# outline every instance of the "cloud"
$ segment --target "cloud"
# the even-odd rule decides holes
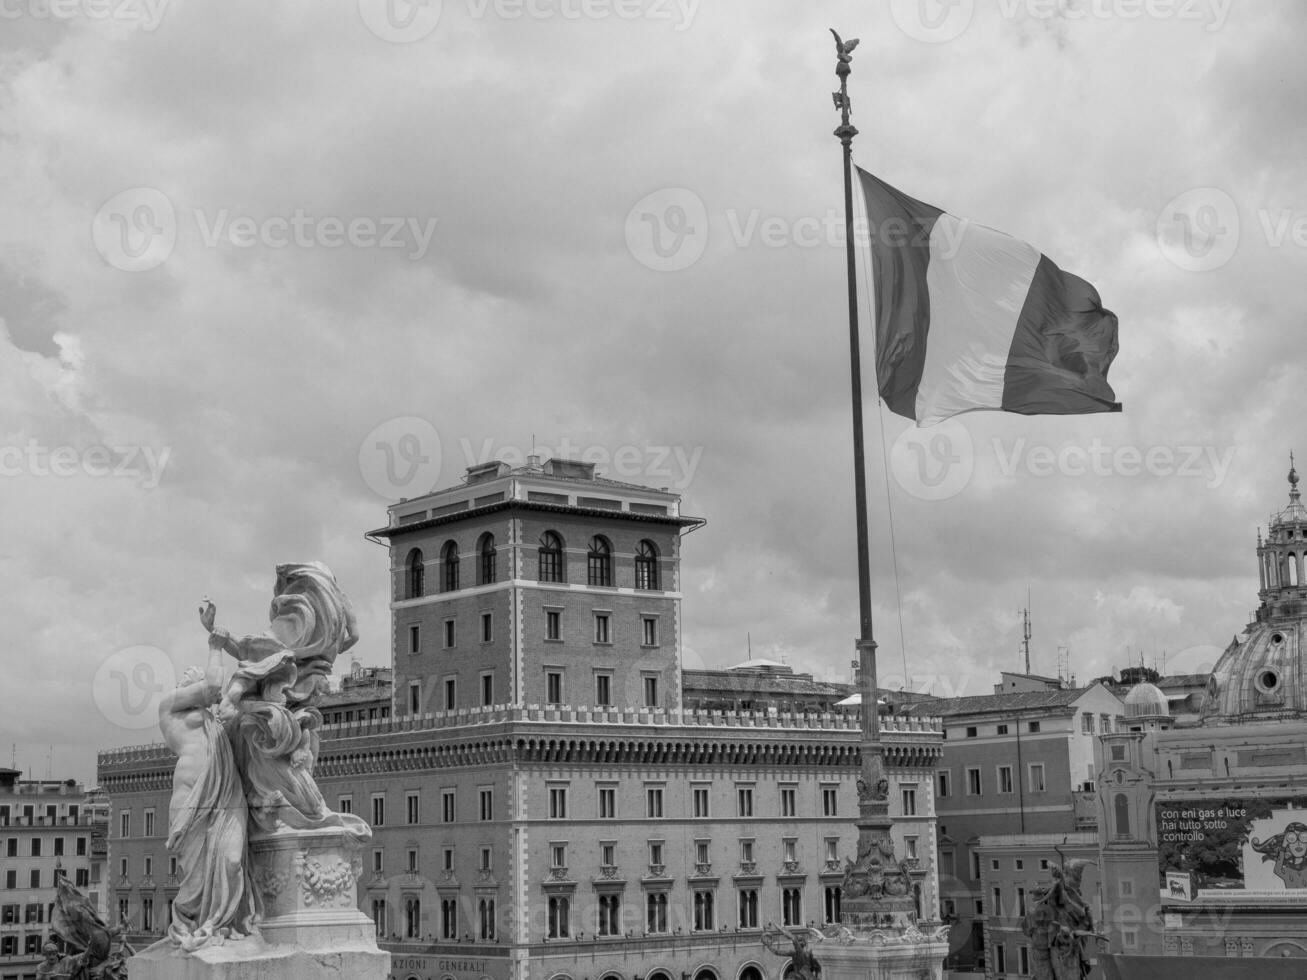
[[[364,662],[388,661],[387,554],[361,536],[386,516],[357,461],[362,439],[390,418],[423,417],[439,432],[444,486],[486,450],[521,455],[532,445],[679,451],[688,464],[629,477],[682,490],[685,510],[710,522],[684,542],[684,643],[708,666],[739,662],[747,647],[824,675],[848,676],[857,624],[841,186],[828,21],[863,39],[852,75],[857,162],[923,199],[1030,240],[1096,285],[1121,319],[1121,352],[1112,373],[1125,414],[1076,418],[966,417],[975,471],[954,496],[933,502],[914,495],[883,463],[904,422],[867,416],[873,595],[883,677],[977,694],[1018,663],[1019,609],[1032,596],[1035,669],[1052,673],[1065,646],[1082,680],[1135,655],[1227,642],[1255,601],[1254,527],[1282,503],[1304,376],[1298,216],[1302,125],[1289,94],[1302,70],[1289,39],[1300,13],[1241,10],[1222,25],[1095,16],[1048,21],[983,12],[952,42],[911,39],[882,10],[845,2],[820,12],[781,2],[702,4],[685,25],[649,19],[498,16],[497,6],[447,2],[429,38],[395,45],[374,37],[355,7],[301,3],[169,5],[153,31],[92,20],[6,22],[0,90],[0,292],[3,447],[74,452],[69,476],[23,471],[0,479],[6,513],[19,516],[0,558],[11,645],[31,663],[1,733],[38,765],[44,744],[73,775],[90,778],[95,747],[156,737],[115,724],[95,702],[94,678],[117,650],[151,646],[180,669],[204,654],[193,608],[205,592],[246,632],[260,626],[277,561],[325,559],[360,607]],[[1194,188],[1218,188],[1235,203],[1239,234],[1226,263],[1201,273],[1173,265],[1157,237],[1170,202]],[[702,257],[677,271],[656,271],[627,247],[635,203],[671,189],[703,202]],[[1041,472],[1033,448],[1070,460],[1099,442],[1110,450],[1211,452],[1194,472]],[[103,209],[134,187],[164,195],[176,240],[156,268],[127,273],[112,249],[162,214]],[[336,243],[350,223],[402,219],[399,247]],[[99,475],[97,450],[136,452],[140,475]],[[164,464],[150,487],[145,452]]]

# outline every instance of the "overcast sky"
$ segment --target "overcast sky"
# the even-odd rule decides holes
[[[1143,656],[1183,670],[1207,667],[1256,606],[1255,529],[1285,503],[1289,449],[1307,450],[1301,418],[1307,380],[1305,119],[1307,9],[1237,0],[782,2],[778,0],[591,0],[263,1],[3,0],[0,4],[0,457],[4,520],[0,575],[7,663],[0,762],[62,777],[92,778],[96,748],[156,740],[152,704],[177,672],[206,655],[194,607],[206,592],[237,633],[262,630],[276,562],[325,560],[359,608],[364,664],[388,663],[387,553],[362,535],[385,522],[389,495],[449,485],[482,459],[584,452],[610,477],[678,489],[685,511],[710,522],[683,542],[685,665],[730,666],[752,653],[846,680],[857,626],[846,305],[832,27],[860,39],[851,82],[858,163],[917,198],[1025,239],[1095,285],[1120,320],[1120,353],[1110,374],[1123,414],[1035,418],[978,412],[927,430],[867,406],[876,631],[885,681],[943,695],[980,693],[1020,661],[1020,609],[1031,596],[1034,670],[1056,673],[1060,647],[1081,680]]]

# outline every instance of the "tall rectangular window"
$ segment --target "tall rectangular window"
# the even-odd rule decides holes
[[[967,779],[967,795],[981,795],[982,791],[981,776],[981,770],[976,767],[968,767],[966,771]]]
[[[408,691],[409,697],[409,713],[416,714],[420,713],[421,707],[421,686],[420,682],[410,682]]]
[[[551,704],[561,704],[563,700],[563,675],[561,671],[551,670],[546,672],[546,703]]]
[[[942,798],[950,796],[950,771],[946,769],[942,769],[937,772],[937,795]]]
[[[481,692],[481,704],[484,708],[494,705],[494,678],[493,673],[485,673],[480,676]]]
[[[598,817],[602,819],[615,819],[617,815],[616,800],[617,787],[613,786],[599,786],[598,791]]]
[[[1018,970],[1019,974],[1025,976],[1030,974],[1030,964],[1029,947],[1022,945],[1018,947]]]
[[[998,792],[1005,794],[1014,792],[1012,768],[1010,765],[1002,765],[997,768],[998,784]]]
[[[372,807],[372,816],[371,825],[375,827],[385,826],[385,799],[384,795],[374,794],[371,799]]]
[[[708,818],[710,814],[710,786],[692,786],[692,810],[694,818]]]
[[[444,621],[444,648],[452,648],[456,645],[455,642],[456,637],[455,632],[455,620],[449,619]]]
[[[1095,730],[1095,715],[1089,712],[1082,713],[1082,730],[1084,734],[1094,734]]]
[[[352,814],[352,796],[340,796],[338,800],[337,812],[343,814]]]
[[[1029,788],[1031,792],[1042,792],[1046,790],[1045,779],[1045,768],[1043,763],[1033,763],[1029,765]]]
[[[646,786],[646,816],[649,818],[662,818],[664,814],[663,803],[664,788],[661,786]]]
[[[595,677],[595,705],[603,707],[612,705],[611,688],[612,677],[608,674],[597,674]]]
[[[120,838],[126,838],[130,837],[131,821],[131,811],[124,811],[120,813]]]
[[[482,642],[491,642],[493,637],[492,613],[481,613],[481,638]]]
[[[747,786],[737,786],[737,817],[753,817],[753,797],[754,789],[752,785]]]
[[[796,816],[796,806],[797,788],[792,786],[782,786],[780,789],[780,808],[782,817],[792,817]]]
[[[652,617],[644,617],[642,620],[642,645],[647,646],[658,646],[657,623],[657,619]]]
[[[447,678],[444,682],[444,711],[454,711],[457,706],[457,682],[455,678]]]
[[[568,810],[568,786],[550,786],[549,791],[549,819],[566,819]]]
[[[493,819],[493,790],[490,788],[481,788],[478,793],[479,803],[479,819],[482,821],[489,821]]]
[[[822,787],[822,808],[823,816],[830,817],[838,816],[838,791],[837,787],[831,786]]]
[[[442,789],[441,793],[442,815],[442,822],[447,823],[454,823],[456,818],[456,795],[454,789]]]
[[[607,644],[611,642],[610,626],[611,618],[609,614],[605,613],[596,613],[594,616],[594,642],[598,644]]]
[[[416,792],[410,792],[406,794],[406,823],[413,826],[419,822],[419,794]]]
[[[644,704],[647,707],[657,707],[659,703],[658,686],[658,678],[655,676],[643,676],[643,682]]]
[[[995,971],[998,973],[1006,973],[1006,952],[1004,944],[993,945]]]
[[[548,640],[561,640],[561,612],[554,610],[546,610],[546,629],[545,638]]]
[[[420,637],[420,624],[413,624],[409,626],[409,652],[412,654],[417,654],[421,652]]]
[[[155,832],[155,811],[151,808],[144,809],[144,837],[153,837]]]
[[[917,811],[916,802],[916,789],[904,787],[901,791],[903,814],[907,816],[916,815]]]

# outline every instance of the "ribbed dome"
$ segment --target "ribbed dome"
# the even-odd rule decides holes
[[[1286,712],[1307,712],[1307,691],[1304,687],[1301,665],[1304,624],[1302,620],[1274,620],[1255,624],[1241,643],[1237,638],[1232,642],[1215,666],[1202,713],[1204,718],[1233,718],[1252,715],[1280,715]]]
[[[1170,715],[1169,706],[1166,696],[1159,688],[1150,683],[1140,683],[1131,689],[1124,700],[1124,713],[1127,718],[1144,718]]]

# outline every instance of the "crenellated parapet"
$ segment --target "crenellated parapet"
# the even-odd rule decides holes
[[[324,777],[511,764],[550,765],[620,765],[708,767],[813,767],[856,770],[860,766],[861,734],[857,720],[844,715],[641,710],[559,706],[517,708],[499,706],[349,725],[324,726],[316,773]],[[99,754],[101,784],[114,792],[136,792],[167,788],[175,758],[164,744],[112,749]],[[934,768],[942,754],[942,726],[938,718],[886,717],[881,728],[887,764],[892,768]]]

